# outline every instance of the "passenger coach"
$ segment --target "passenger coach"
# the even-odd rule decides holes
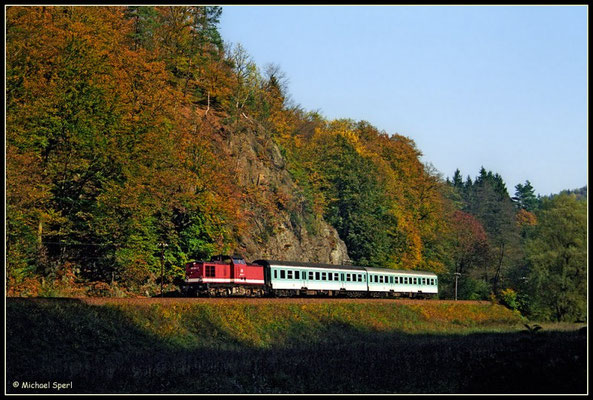
[[[332,296],[340,296],[361,297],[369,295],[373,297],[395,297],[399,296],[418,297],[432,296],[438,294],[438,284],[437,275],[431,272],[396,270],[381,268],[293,262],[268,260],[257,260],[252,263],[264,266],[264,276],[270,292],[279,296],[308,295],[322,294]]]
[[[289,261],[257,260],[252,263],[264,266],[265,281],[269,283],[269,290],[279,296],[288,296],[306,294],[312,295],[323,294],[334,296],[347,293],[353,296],[365,296],[367,292],[367,274],[364,267],[353,266],[307,263]]]

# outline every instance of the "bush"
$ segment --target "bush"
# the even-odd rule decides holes
[[[502,304],[512,310],[518,310],[517,294],[518,293],[513,290],[514,289],[508,288],[501,292],[500,297],[501,304]]]

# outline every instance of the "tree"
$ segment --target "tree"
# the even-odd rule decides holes
[[[471,215],[460,211],[455,211],[452,220],[453,244],[453,257],[455,261],[455,272],[460,273],[465,273],[486,263],[489,255],[488,242],[485,230],[479,221]]]
[[[463,188],[463,182],[461,174],[459,169],[456,169],[454,173],[453,179],[452,182],[451,182],[454,187],[460,190]]]
[[[527,242],[526,249],[529,266],[528,280],[530,289],[531,311],[535,317],[560,321],[572,321],[585,319],[587,311],[587,205],[586,201],[578,201],[574,195],[558,195],[551,199],[544,200],[537,214],[538,223]]]
[[[526,180],[525,184],[518,184],[514,187],[516,188],[515,195],[512,199],[514,201],[517,208],[530,212],[534,212],[538,205],[538,200],[534,190],[529,181],[530,180]]]

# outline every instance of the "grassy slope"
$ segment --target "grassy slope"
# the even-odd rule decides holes
[[[521,318],[503,307],[487,304],[364,302],[233,302],[195,303],[182,301],[134,303],[117,302],[95,305],[77,300],[59,299],[7,299],[7,380],[9,393],[25,393],[11,388],[10,383],[16,380],[73,382],[74,392],[103,393],[167,392],[172,393],[434,393],[585,392],[585,337],[575,332],[540,332],[533,334],[517,331]]]

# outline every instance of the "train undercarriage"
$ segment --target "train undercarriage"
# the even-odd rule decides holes
[[[404,293],[391,291],[387,292],[351,291],[343,290],[311,290],[306,288],[298,289],[272,289],[268,286],[260,285],[211,284],[199,284],[184,287],[184,294],[189,297],[273,297],[280,298],[303,297],[320,297],[343,298],[428,298],[433,297],[428,294],[408,292]]]

